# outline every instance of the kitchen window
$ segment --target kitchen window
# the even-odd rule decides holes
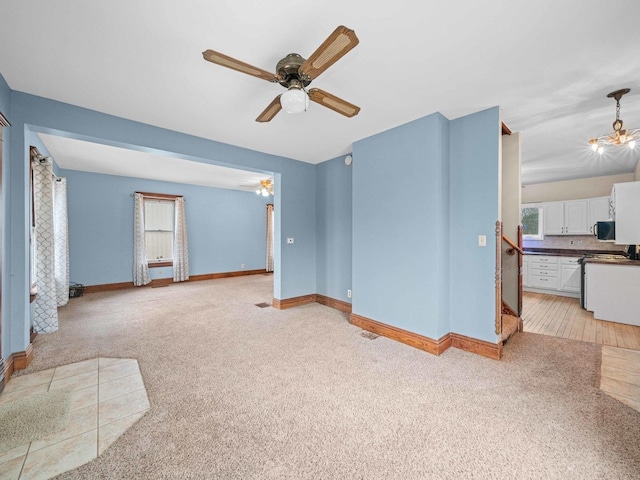
[[[521,209],[521,219],[523,235],[523,239],[536,240],[544,240],[543,225],[543,209],[535,205],[523,205]]]

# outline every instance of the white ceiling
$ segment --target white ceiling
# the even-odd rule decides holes
[[[126,0],[104,2],[32,0],[25,2],[0,0],[0,70],[11,88],[165,128],[315,164],[351,152],[352,142],[437,111],[451,119],[500,104],[505,123],[523,136],[523,184],[631,172],[640,152],[620,151],[598,158],[585,146],[588,138],[610,132],[616,105],[606,94],[623,86],[633,89],[622,101],[622,117],[627,127],[640,127],[640,29],[638,25],[640,2],[633,0],[508,0],[440,2],[407,0],[267,2],[260,0],[134,2]],[[340,23],[354,29],[361,43],[311,84],[362,107],[359,116],[349,119],[312,102],[309,112],[298,115],[279,114],[268,124],[253,121],[283,87],[204,61],[200,53],[208,47],[272,72],[281,57],[293,51],[307,58]]]
[[[247,171],[177,158],[171,156],[122,148],[47,134],[39,133],[39,136],[60,168],[105,174],[140,178],[244,191],[255,191],[260,185],[261,180],[269,179],[273,181],[273,176],[265,173]]]

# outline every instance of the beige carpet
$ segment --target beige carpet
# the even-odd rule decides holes
[[[507,343],[503,361],[497,362],[451,348],[439,358],[382,337],[372,339],[361,336],[361,330],[349,324],[346,315],[316,303],[285,311],[254,306],[271,300],[272,277],[259,275],[150,289],[94,294],[72,300],[61,312],[59,333],[37,336],[34,362],[26,373],[97,356],[138,358],[151,403],[151,410],[100,458],[60,478],[183,479],[365,479],[566,479],[639,478],[640,466],[640,413],[599,391],[600,346],[532,334],[517,334]]]
[[[69,391],[63,390],[56,390],[51,392],[33,395],[26,398],[0,404],[0,453],[4,453],[14,447],[25,444],[63,430],[68,424],[70,397]]]

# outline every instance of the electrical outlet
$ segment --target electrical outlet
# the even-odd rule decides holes
[[[245,263],[241,263],[241,268],[244,269],[245,267]]]
[[[478,238],[478,246],[485,247],[486,245],[486,235],[479,235]]]
[[[288,237],[287,240],[287,244],[294,244],[294,238],[292,237]]]
[[[350,298],[352,297],[352,292],[349,288],[347,291],[347,297]]]
[[[159,276],[162,275],[162,270],[158,270],[158,274]]]
[[[570,245],[573,245],[574,243],[573,239],[572,241],[571,239],[569,242]]]

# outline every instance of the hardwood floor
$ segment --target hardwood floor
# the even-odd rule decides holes
[[[530,292],[524,292],[522,317],[524,325],[524,331],[605,345],[633,350],[640,350],[640,327],[598,320],[594,320],[593,313],[582,309],[578,299]]]
[[[601,344],[602,354],[600,389],[604,392],[640,412],[640,327],[599,320],[595,320],[593,314],[581,308],[578,299],[523,291],[523,311],[522,316],[525,332],[529,332]]]
[[[600,387],[604,392],[640,412],[640,351],[603,346],[602,349],[601,382]]]

